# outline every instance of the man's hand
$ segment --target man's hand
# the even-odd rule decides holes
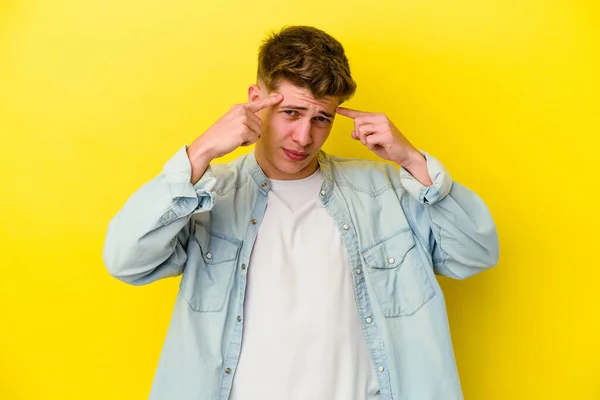
[[[407,170],[425,186],[431,186],[432,182],[427,171],[426,159],[408,140],[388,118],[386,115],[359,111],[342,107],[338,107],[335,111],[339,114],[354,119],[354,130],[351,134],[353,139],[358,140],[381,158],[394,162]]]
[[[186,150],[192,166],[192,174],[191,181],[194,185],[201,177],[212,160],[230,153],[239,147],[253,144],[260,138],[262,129],[262,121],[256,114],[261,110],[279,103],[283,100],[283,96],[279,94],[273,94],[267,98],[242,104],[235,105],[203,134],[196,139]]]

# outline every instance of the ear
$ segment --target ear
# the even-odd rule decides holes
[[[255,101],[261,98],[262,94],[261,90],[259,86],[255,84],[252,84],[248,89],[248,101],[251,102]]]

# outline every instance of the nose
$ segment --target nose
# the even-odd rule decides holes
[[[310,121],[298,121],[298,125],[297,125],[293,135],[293,140],[301,146],[304,147],[312,143],[311,129],[311,125]]]

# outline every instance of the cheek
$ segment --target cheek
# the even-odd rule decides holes
[[[263,135],[268,136],[270,141],[280,141],[291,135],[294,125],[287,120],[283,117],[277,115],[273,115],[269,118],[263,121]]]
[[[312,137],[313,137],[313,143],[318,144],[319,148],[325,142],[329,135],[331,131],[331,128],[317,128],[315,129],[314,129]]]

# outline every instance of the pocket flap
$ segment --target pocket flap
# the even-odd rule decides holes
[[[241,246],[241,242],[238,240],[213,231],[208,230],[204,225],[196,221],[195,226],[194,236],[200,247],[204,261],[208,264],[216,264],[236,259],[239,250]]]
[[[415,245],[414,239],[410,230],[403,230],[396,233],[390,237],[362,251],[365,260],[371,268],[396,268],[402,263],[406,255]]]

